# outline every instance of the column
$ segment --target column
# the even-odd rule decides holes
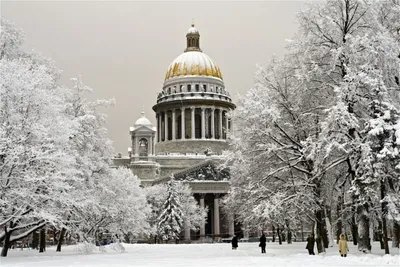
[[[169,112],[165,111],[164,116],[165,133],[165,141],[169,140],[168,139],[168,115],[167,113]]]
[[[205,127],[206,129],[205,124],[205,109],[203,106],[201,109],[201,139],[205,139]]]
[[[137,152],[136,147],[136,136],[132,137],[132,145],[133,155],[135,156]]]
[[[191,139],[195,139],[195,107],[191,107]]]
[[[158,127],[157,131],[158,137],[158,142],[161,142],[162,140],[162,117],[160,112],[158,115]]]
[[[190,230],[189,226],[185,223],[185,231],[184,236],[185,240],[190,240],[191,238],[190,234]]]
[[[219,206],[219,194],[214,194],[214,235],[219,235],[220,233],[220,223]]]
[[[235,235],[234,230],[234,217],[233,213],[229,213],[228,218],[229,228],[228,232],[229,230],[229,236],[232,237],[233,237],[234,233]]]
[[[186,138],[185,135],[185,109],[184,106],[181,110],[181,134],[182,138],[180,139],[184,140]]]
[[[176,138],[176,123],[175,116],[176,118],[175,113],[175,109],[173,109],[172,112],[172,140],[175,140]]]
[[[149,140],[149,145],[148,150],[149,148],[148,154],[149,156],[153,154],[152,152],[153,144],[153,137],[150,137]]]
[[[202,223],[200,226],[200,237],[201,239],[205,237],[205,223]],[[205,205],[205,194],[200,194],[200,208],[203,209],[204,209]]]
[[[139,155],[138,146],[138,139],[136,135],[135,137],[135,155]]]
[[[221,109],[219,109],[219,135],[220,133],[219,139],[222,139],[223,138],[222,127],[222,114],[223,110]]]
[[[215,108],[212,108],[211,111],[211,138],[214,139],[215,137],[215,117],[214,119]]]
[[[225,118],[225,122],[226,126],[225,124],[226,134],[226,140],[228,137],[228,124],[229,126],[228,121],[228,117],[226,112]]]

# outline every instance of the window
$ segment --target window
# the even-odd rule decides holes
[[[199,85],[197,83],[195,86],[196,92],[199,92]]]
[[[168,88],[168,94],[171,94],[171,88]]]
[[[183,85],[180,85],[180,92],[183,92]]]
[[[147,139],[143,138],[142,137],[139,141],[139,156],[148,156],[148,143]]]
[[[204,92],[207,92],[207,85],[203,85]]]
[[[190,92],[191,92],[191,85],[189,85],[191,84],[187,85],[187,91]]]

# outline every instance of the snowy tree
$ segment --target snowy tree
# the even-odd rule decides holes
[[[172,239],[179,240],[180,234],[183,228],[184,219],[183,218],[182,206],[177,192],[176,186],[176,182],[172,179],[167,183],[167,198],[164,203],[161,212],[160,216],[158,218],[157,227],[157,231],[158,235],[161,239],[166,241]]]
[[[0,239],[4,244],[1,256],[6,256],[10,242],[23,238],[46,224],[56,224],[61,219],[63,203],[68,201],[68,195],[61,193],[69,190],[68,179],[75,170],[71,167],[74,159],[63,149],[68,146],[69,137],[72,131],[71,124],[66,115],[63,90],[56,84],[59,74],[50,61],[35,53],[24,53],[19,50],[19,45],[23,43],[21,31],[15,29],[12,24],[2,19],[1,43],[0,74],[1,85],[0,90],[0,178],[1,182],[0,195]]]
[[[105,114],[99,112],[99,108],[110,105],[113,101],[100,100],[92,101],[87,100],[87,94],[92,90],[79,79],[74,79],[74,87],[70,89],[57,85],[60,72],[51,61],[34,52],[26,53],[19,50],[23,40],[23,33],[10,23],[2,19],[1,24],[0,95],[0,242],[4,242],[1,256],[6,256],[10,243],[25,237],[37,230],[49,225],[60,230],[58,251],[60,251],[63,238],[67,230],[80,235],[86,240],[92,241],[97,231],[103,230],[121,236],[125,233],[137,234],[148,231],[147,215],[149,211],[143,189],[139,187],[139,181],[129,170],[112,168],[112,144],[107,135]]]
[[[350,213],[353,238],[361,250],[366,252],[370,250],[369,230],[371,226],[370,218],[377,217],[372,211],[379,203],[376,178],[371,178],[370,171],[364,161],[372,154],[365,127],[372,117],[371,106],[376,90],[381,94],[386,90],[387,98],[385,102],[397,107],[399,103],[398,85],[399,63],[399,47],[397,27],[390,24],[400,15],[397,1],[362,1],[342,0],[311,4],[299,14],[299,33],[288,43],[288,53],[280,60],[275,60],[258,72],[255,87],[239,100],[238,107],[232,115],[236,125],[232,140],[231,151],[227,155],[227,164],[233,173],[231,182],[232,188],[226,203],[239,210],[241,221],[261,221],[265,218],[271,223],[276,220],[285,221],[285,216],[297,216],[301,210],[310,211],[301,218],[316,223],[315,231],[318,251],[322,252],[328,244],[329,220],[333,211],[337,210],[336,218],[346,218]]]
[[[181,205],[182,217],[184,221],[184,228],[194,230],[194,231],[199,230],[201,225],[204,225],[205,221],[207,217],[207,207],[203,208],[200,207],[195,199],[189,186],[189,185],[185,184],[181,182],[176,182],[176,190],[178,195],[179,201]]]
[[[182,223],[181,230],[188,228],[192,230],[198,230],[202,224],[204,224],[207,217],[207,208],[200,208],[191,191],[190,187],[186,184],[182,182],[176,181],[171,181],[172,185],[176,193],[182,216]],[[149,186],[145,188],[147,199],[152,211],[149,217],[149,221],[153,229],[151,230],[158,236],[158,227],[161,219],[161,215],[165,210],[165,206],[166,200],[169,197],[168,184],[158,184],[153,186]]]
[[[109,169],[109,176],[103,176],[98,178],[96,189],[93,190],[94,196],[94,201],[98,205],[93,205],[91,209],[81,214],[81,220],[79,224],[79,228],[84,237],[88,241],[93,242],[98,234],[103,232],[111,234],[119,239],[128,234],[135,236],[146,233],[150,230],[147,221],[149,211],[144,192],[137,177],[132,174],[131,170],[125,168]]]
[[[135,235],[148,232],[147,216],[149,211],[143,189],[139,187],[139,181],[130,170],[110,168],[113,152],[111,140],[107,138],[106,115],[98,110],[113,104],[114,100],[104,100],[88,101],[92,89],[83,83],[80,77],[74,80],[74,85],[68,95],[68,113],[75,126],[75,131],[70,138],[69,152],[75,157],[76,178],[71,184],[72,189],[70,193],[74,200],[69,209],[65,209],[64,221],[60,226],[62,227],[59,240],[59,251],[66,230],[78,233],[86,242],[95,242],[96,234],[102,231],[121,236],[128,234]]]

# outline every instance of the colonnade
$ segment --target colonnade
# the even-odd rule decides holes
[[[220,231],[221,227],[220,224],[221,220],[220,211],[220,207],[219,203],[221,194],[213,194],[214,196],[213,219],[213,236],[218,236],[222,233]],[[234,218],[233,214],[229,214],[228,217],[228,233],[231,238],[234,234]],[[199,204],[200,208],[204,208],[205,206],[205,195],[207,194],[200,194]],[[200,238],[204,238],[205,236],[205,223],[203,223],[200,227]],[[190,229],[186,228],[185,231],[185,238],[186,240],[190,240]]]
[[[226,129],[230,129],[230,122],[226,115],[229,109],[216,108],[214,107],[198,107],[190,106],[192,107],[167,110],[158,112],[157,115],[158,142],[180,139],[182,140],[189,139],[226,139]],[[190,116],[187,116],[187,111],[189,108]]]

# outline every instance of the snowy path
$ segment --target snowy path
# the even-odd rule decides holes
[[[308,256],[305,247],[305,243],[295,243],[291,245],[284,244],[280,246],[275,243],[267,243],[267,253],[263,255],[259,252],[258,243],[239,243],[239,250],[232,251],[229,244],[210,244],[150,245],[143,244],[125,245],[126,253],[112,252],[82,255],[75,251],[75,246],[64,247],[62,253],[55,253],[55,247],[50,247],[46,253],[41,255],[36,251],[24,250],[11,250],[8,257],[0,259],[0,267],[7,267],[38,266],[45,267],[53,266],[57,267],[78,266],[92,267],[131,266],[158,266],[162,267],[177,266],[204,266],[208,267],[215,266],[250,266],[254,267],[259,266],[302,266],[306,267],[321,266],[375,266],[400,266],[400,260],[399,251],[392,249],[392,255],[383,256],[382,250],[377,249],[378,244],[374,244],[373,255],[360,255],[354,246],[350,245],[350,255],[346,258],[341,258],[338,254],[336,247],[329,248],[325,255]]]

